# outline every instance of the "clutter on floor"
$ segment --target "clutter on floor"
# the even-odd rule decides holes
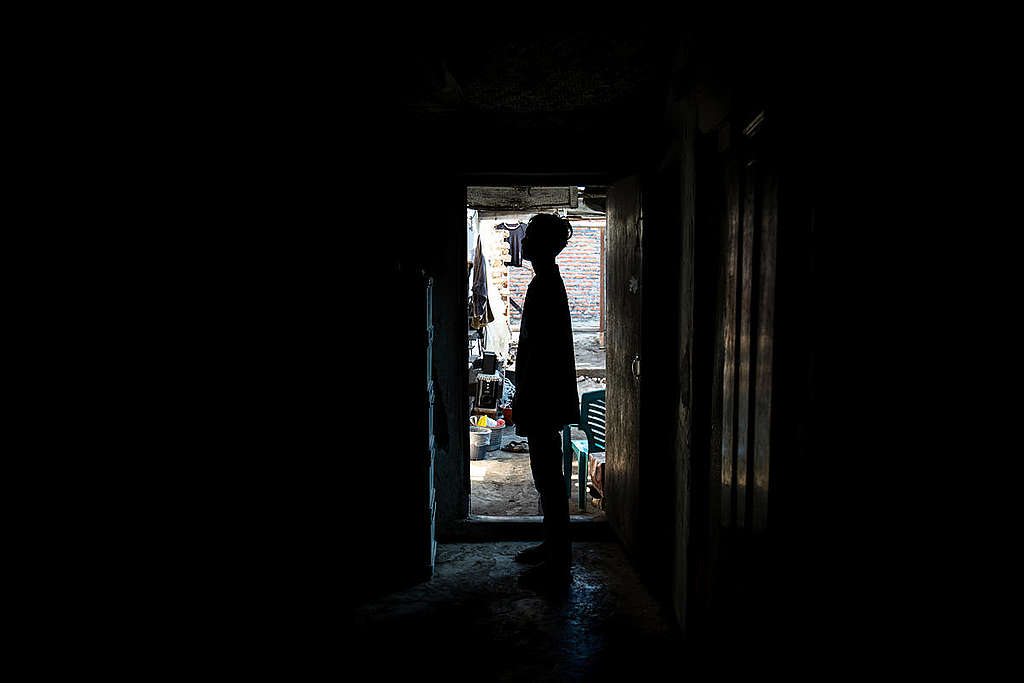
[[[589,484],[588,489],[593,489],[597,495],[591,494],[593,498],[603,498],[604,492],[604,477],[606,457],[606,453],[602,452],[596,452],[589,455],[587,468],[588,470],[588,480]]]

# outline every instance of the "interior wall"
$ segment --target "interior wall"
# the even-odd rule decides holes
[[[756,624],[781,616],[786,608],[777,601],[779,586],[793,586],[793,579],[783,575],[788,556],[801,557],[799,501],[810,501],[800,484],[810,476],[806,439],[810,430],[812,381],[809,373],[814,325],[807,298],[813,282],[810,232],[820,188],[814,188],[815,162],[823,157],[814,142],[822,124],[813,117],[824,105],[789,71],[774,72],[756,60],[763,43],[738,44],[739,36],[703,36],[680,47],[667,96],[660,162],[645,170],[643,338],[643,380],[639,460],[636,465],[639,512],[623,536],[636,539],[633,556],[652,590],[670,603],[684,632],[707,634],[732,627],[738,614]],[[739,296],[739,263],[731,271],[725,257],[730,237],[729,176],[725,153],[758,111],[767,111],[777,159],[785,159],[779,214],[777,316],[771,422],[771,521],[768,529],[743,544],[739,555],[732,545],[724,546],[721,531],[722,433],[725,350],[722,345],[722,316],[729,296]],[[731,44],[751,61],[722,53]],[[761,401],[760,391],[744,395]]]
[[[434,484],[437,501],[437,533],[442,534],[446,525],[469,515],[469,442],[464,418],[468,405],[468,371],[466,360],[468,325],[466,313],[466,284],[465,189],[453,173],[444,173],[435,168],[407,189],[406,200],[416,208],[416,221],[398,225],[398,235],[405,245],[406,259],[434,279],[433,322],[433,373],[435,394],[433,433],[435,446],[434,459]],[[396,315],[401,314],[400,301],[392,305]],[[401,377],[401,363],[396,369]]]
[[[818,514],[817,495],[830,485],[814,475],[827,465],[828,449],[819,449],[815,463],[809,439],[814,430],[813,395],[816,387],[811,367],[824,322],[809,303],[828,299],[814,268],[813,232],[821,227],[821,210],[827,205],[821,184],[843,161],[828,157],[825,108],[829,102],[807,81],[814,69],[803,74],[753,59],[763,47],[755,41],[727,59],[705,34],[704,47],[687,73],[694,110],[693,199],[694,207],[691,345],[679,348],[691,357],[692,412],[690,416],[690,491],[687,579],[675,584],[686,591],[682,615],[690,634],[714,647],[723,634],[735,634],[738,623],[751,649],[799,637],[814,638],[812,587],[822,580],[805,570],[827,524]],[[737,395],[722,391],[724,386],[739,387],[738,336],[726,343],[727,318],[740,325],[744,264],[730,260],[730,253],[753,253],[753,301],[765,290],[758,276],[768,272],[757,236],[753,245],[743,243],[746,195],[740,195],[752,159],[739,153],[756,138],[760,179],[774,178],[778,185],[774,330],[767,341],[773,346],[770,425],[770,482],[763,500],[749,486],[738,503],[736,481],[723,476],[737,461],[723,461],[723,452],[735,457],[737,444],[724,425],[739,425]],[[767,514],[762,527],[731,528],[727,520],[739,510],[767,502]],[[757,348],[766,341],[763,331],[748,342],[750,358],[761,363]],[[765,112],[763,128],[752,137],[743,131],[759,112]],[[750,385],[750,408],[767,397],[763,386]],[[759,303],[754,303],[751,331],[758,330]],[[760,221],[770,207],[755,205]],[[684,183],[684,197],[692,190]]]
[[[446,527],[454,521],[466,518],[469,513],[470,480],[469,475],[469,438],[465,420],[468,408],[468,388],[469,376],[466,358],[468,323],[466,312],[467,291],[464,187],[453,177],[436,195],[424,199],[432,204],[439,219],[437,233],[431,238],[436,241],[437,251],[433,269],[438,285],[434,309],[435,343],[435,374],[439,389],[435,431],[437,447],[435,466],[435,485],[438,503],[438,534],[443,534]]]
[[[717,517],[712,513],[719,508],[720,460],[712,455],[721,451],[721,390],[723,363],[721,344],[717,343],[722,317],[721,294],[725,281],[725,270],[722,258],[726,236],[723,186],[717,132],[702,134],[698,128],[694,133],[694,153],[686,165],[686,174],[693,176],[693,238],[686,241],[692,256],[693,309],[688,347],[679,351],[690,358],[690,410],[686,442],[691,456],[687,470],[689,501],[687,505],[689,526],[686,538],[685,566],[677,571],[676,589],[685,597],[676,600],[677,609],[685,604],[684,618],[689,632],[700,631],[707,622],[717,543]]]
[[[694,464],[695,453],[702,454],[704,445],[701,421],[705,413],[707,396],[695,392],[696,376],[700,371],[695,365],[695,352],[701,349],[694,339],[695,328],[704,322],[695,322],[702,311],[696,298],[695,288],[698,282],[704,288],[706,280],[697,279],[705,273],[697,267],[697,260],[710,259],[713,255],[704,251],[704,239],[698,240],[696,233],[696,109],[692,97],[686,95],[673,102],[669,114],[677,123],[680,138],[679,147],[680,153],[674,164],[678,170],[678,191],[674,198],[678,206],[680,241],[679,255],[678,344],[675,350],[676,376],[674,451],[677,455],[674,462],[673,531],[673,548],[671,587],[671,600],[677,621],[685,634],[690,625],[691,564],[694,550],[691,546],[691,530],[694,524],[693,513],[699,502],[693,499],[700,491],[693,484],[693,471],[701,469]]]
[[[425,550],[430,531],[428,474],[432,431],[436,536],[447,522],[467,516],[469,495],[468,432],[462,427],[468,393],[468,373],[464,358],[466,343],[465,205],[464,188],[440,152],[449,141],[440,136],[426,136],[421,129],[396,122],[386,130],[366,167],[376,170],[367,183],[370,208],[347,212],[346,234],[362,237],[358,258],[348,258],[358,276],[358,287],[350,287],[354,312],[345,316],[349,336],[363,343],[344,358],[346,396],[355,403],[347,417],[370,436],[367,447],[346,449],[336,496],[344,502],[338,536],[345,549],[359,559],[349,568],[358,578],[344,585],[358,600],[430,578]],[[427,391],[425,287],[426,279],[433,279],[432,412]],[[402,179],[400,198],[394,192],[394,178]],[[420,424],[416,416],[430,413],[434,419]],[[373,370],[372,380],[365,379],[365,368]]]

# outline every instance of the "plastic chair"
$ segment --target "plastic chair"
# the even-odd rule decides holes
[[[585,512],[587,489],[587,466],[589,453],[604,451],[606,430],[605,423],[605,389],[582,393],[580,404],[580,425],[565,425],[563,432],[563,448],[564,468],[567,496],[571,496],[571,458],[574,453],[578,460],[578,501],[580,510]],[[587,439],[571,440],[571,427],[579,427],[586,434]]]

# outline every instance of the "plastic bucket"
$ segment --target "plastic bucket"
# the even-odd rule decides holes
[[[489,452],[498,450],[502,444],[502,437],[506,428],[498,427],[488,428],[490,435],[490,442],[486,449]]]
[[[490,440],[491,430],[485,427],[470,427],[470,460],[479,460],[484,458],[489,446]]]

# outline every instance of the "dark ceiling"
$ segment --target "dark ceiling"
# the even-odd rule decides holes
[[[444,140],[445,156],[468,173],[603,173],[632,164],[648,145],[643,138],[654,134],[660,125],[675,42],[654,37],[604,34],[591,31],[571,31],[554,34],[532,33],[493,39],[475,34],[459,40],[425,46],[406,60],[402,75],[405,84],[401,90],[406,110],[413,114],[417,139]]]
[[[620,106],[652,86],[664,67],[661,45],[654,46],[644,39],[614,39],[580,33],[492,41],[451,49],[446,60],[448,71],[461,89],[466,108],[479,111],[525,113],[597,110]]]

